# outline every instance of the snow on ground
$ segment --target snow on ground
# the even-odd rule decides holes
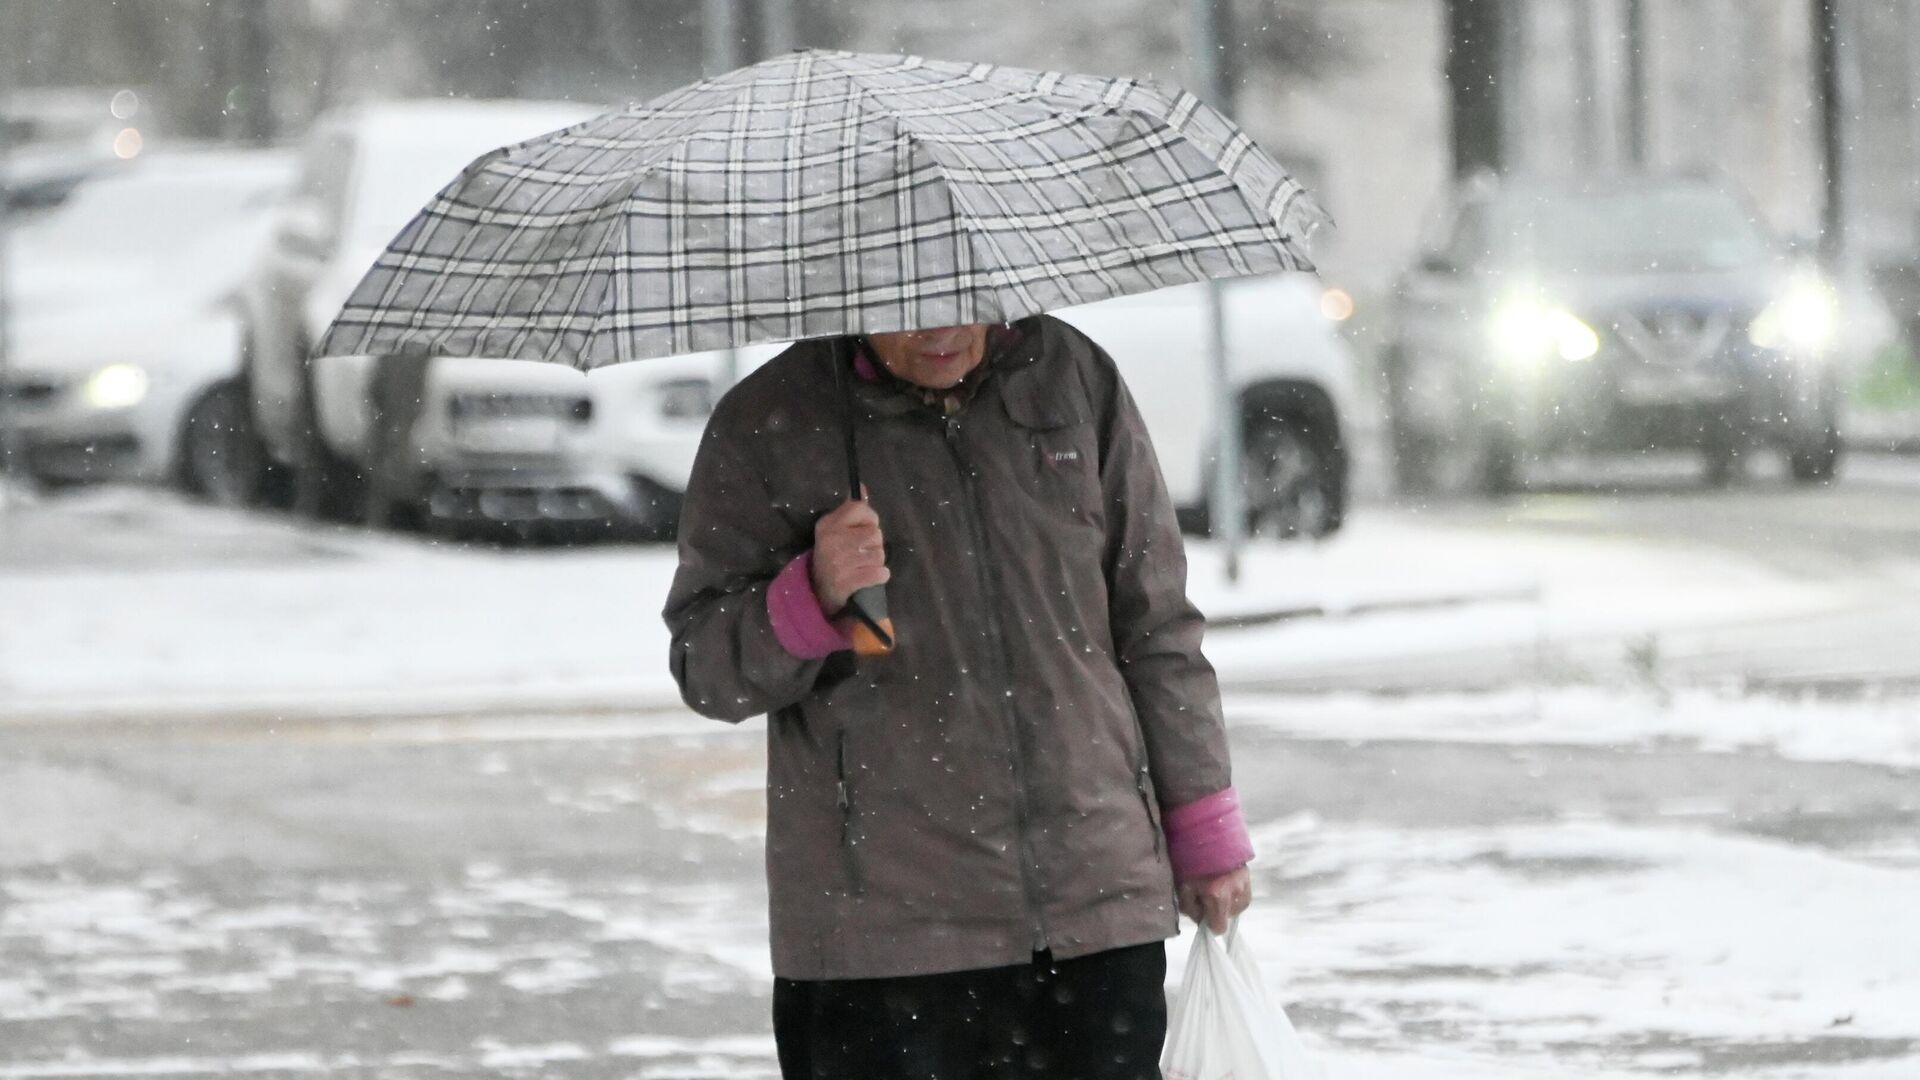
[[[592,703],[663,706],[678,703],[666,666],[667,638],[660,616],[676,560],[669,546],[507,551],[437,546],[340,530],[299,537],[280,523],[188,509],[198,533],[183,543],[210,551],[203,559],[154,549],[146,560],[115,554],[95,564],[0,563],[0,594],[13,617],[0,626],[0,689],[23,716],[127,713],[452,711],[576,706]],[[1194,596],[1212,614],[1258,616],[1525,593],[1532,585],[1481,560],[1396,576],[1367,571],[1363,546],[1254,550],[1241,586],[1227,588],[1197,547]],[[71,530],[119,529],[137,538],[141,525],[159,519],[156,531],[180,527],[183,507],[120,491],[72,506],[48,504],[43,513],[72,516]]]
[[[1920,1037],[1920,938],[1900,931],[1920,904],[1920,876],[1782,843],[1681,828],[1627,827],[1600,822],[1425,831],[1320,826],[1309,819],[1267,823],[1259,831],[1259,884],[1276,902],[1257,905],[1246,919],[1273,983],[1304,1017],[1333,1017],[1321,1036],[1391,1046],[1423,1030],[1463,1047],[1505,1047],[1510,1058],[1542,1053],[1595,1065],[1704,1069],[1724,1047],[1813,1042],[1824,1037],[1902,1041]]]
[[[1640,537],[1584,536],[1462,528],[1421,522],[1416,518],[1360,523],[1331,543],[1313,547],[1259,550],[1248,563],[1247,581],[1267,589],[1289,580],[1323,598],[1332,618],[1272,626],[1263,632],[1214,632],[1207,641],[1208,654],[1225,677],[1258,679],[1278,666],[1291,671],[1479,649],[1530,656],[1536,676],[1552,678],[1566,645],[1599,638],[1643,637],[1677,630],[1791,618],[1844,608],[1858,602],[1847,586],[1816,578],[1783,574],[1773,567],[1718,551],[1663,544]],[[1217,552],[1203,546],[1195,550],[1192,594],[1208,615],[1233,614],[1237,600],[1222,597]],[[1435,599],[1459,596],[1480,602],[1429,609],[1410,603],[1361,617],[1338,617],[1383,595]],[[1579,503],[1562,508],[1571,516],[1588,512]]]
[[[1561,687],[1488,693],[1391,697],[1355,694],[1301,696],[1237,694],[1229,698],[1228,712],[1235,727],[1255,727],[1312,737],[1352,740],[1410,739],[1491,743],[1632,746],[1676,743],[1714,751],[1764,751],[1795,760],[1862,762],[1920,769],[1920,699],[1908,697],[1855,701],[1799,700],[1733,696],[1708,690],[1642,691],[1585,687]]]
[[[1920,1049],[1920,937],[1906,931],[1920,900],[1916,870],[1677,821],[1635,827],[1590,819],[1462,828],[1392,829],[1291,816],[1255,821],[1257,903],[1243,923],[1268,978],[1324,1067],[1324,1080],[1492,1080],[1728,1073],[1767,1080],[1911,1078]],[[0,881],[0,942],[35,961],[0,969],[0,1015],[187,1023],[192,1017],[325,1007],[346,1010],[403,997],[429,1018],[444,1005],[509,1013],[619,1000],[637,1013],[625,1029],[537,1041],[505,1033],[464,1046],[340,1052],[318,1034],[268,1053],[0,1061],[0,1080],[81,1076],[385,1071],[534,1076],[568,1061],[670,1076],[772,1076],[771,1048],[763,1032],[717,1026],[698,1038],[652,1032],[638,1005],[659,996],[685,1012],[763,994],[768,977],[764,889],[755,874],[728,878],[612,860],[579,877],[482,861],[413,881],[338,869],[316,880],[266,871],[237,876],[159,871],[128,879],[90,881],[88,869]],[[761,803],[736,800],[739,775],[674,796],[692,819],[737,815],[752,833]],[[754,741],[756,732],[720,729],[699,742],[709,747]],[[647,1072],[648,1061],[709,1061],[710,1071]],[[1170,972],[1183,970],[1190,932],[1170,949]]]
[[[665,550],[595,550],[531,553],[370,545],[351,556],[295,564],[125,572],[74,572],[0,578],[9,609],[22,615],[0,627],[0,682],[20,712],[61,711],[331,710],[346,713],[440,709],[565,701],[675,701],[666,664],[666,636],[659,617],[673,556]]]
[[[667,638],[659,617],[675,561],[670,547],[513,550],[447,547],[347,530],[299,532],[285,522],[207,511],[134,491],[46,503],[16,511],[40,549],[0,558],[0,695],[7,713],[23,718],[478,713],[546,708],[671,708],[678,699],[666,668]],[[1491,533],[1382,514],[1357,522],[1328,544],[1252,547],[1237,587],[1224,582],[1217,548],[1193,544],[1191,590],[1197,604],[1220,623],[1208,638],[1208,652],[1227,680],[1257,680],[1279,667],[1294,671],[1464,648],[1539,652],[1582,638],[1792,616],[1840,604],[1835,586],[1778,574],[1739,560],[1627,540]],[[106,553],[94,561],[58,559],[60,547],[94,545]]]
[[[529,711],[653,712],[662,724],[678,715],[660,612],[675,561],[670,547],[505,550],[449,547],[352,531],[297,531],[283,522],[204,510],[135,491],[53,501],[15,513],[71,516],[52,531],[144,527],[163,539],[81,564],[0,563],[0,717],[21,719],[218,717],[271,720],[453,715],[469,725]],[[1775,573],[1747,561],[1627,540],[1526,533],[1491,542],[1485,532],[1376,515],[1326,544],[1250,547],[1239,586],[1225,583],[1218,548],[1192,545],[1191,594],[1213,618],[1250,624],[1210,631],[1206,650],[1229,685],[1353,665],[1411,666],[1430,654],[1475,650],[1520,656],[1540,688],[1412,699],[1360,694],[1310,699],[1235,693],[1234,720],[1315,736],[1640,744],[1670,738],[1716,749],[1762,748],[1801,759],[1920,764],[1920,703],[1908,700],[1806,703],[1643,685],[1629,669],[1608,689],[1564,687],[1563,651],[1586,639],[1630,639],[1682,626],[1743,625],[1832,608],[1839,586]]]

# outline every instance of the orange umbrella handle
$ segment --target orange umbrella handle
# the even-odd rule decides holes
[[[856,654],[862,656],[878,656],[890,654],[896,646],[893,624],[888,614],[885,587],[876,585],[859,590],[850,598],[844,613],[855,620],[851,633]]]

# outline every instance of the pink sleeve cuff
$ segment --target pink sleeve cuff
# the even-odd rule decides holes
[[[1230,787],[1203,798],[1163,812],[1163,824],[1170,859],[1177,883],[1209,877],[1233,870],[1249,862],[1253,856],[1253,850],[1236,791]]]
[[[786,651],[797,658],[807,660],[822,659],[837,651],[852,648],[852,642],[828,620],[813,589],[811,577],[811,552],[807,551],[792,559],[774,579],[768,592],[767,609],[774,634]]]

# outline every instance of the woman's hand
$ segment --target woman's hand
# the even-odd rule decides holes
[[[849,500],[821,518],[816,524],[812,563],[812,585],[823,610],[831,617],[837,615],[846,605],[850,596],[862,588],[885,584],[891,576],[885,562],[884,539],[877,514],[867,501]]]
[[[1236,869],[1210,878],[1194,879],[1181,884],[1178,889],[1179,906],[1181,913],[1207,926],[1217,934],[1225,934],[1231,919],[1247,909],[1252,897],[1250,874],[1244,865]]]

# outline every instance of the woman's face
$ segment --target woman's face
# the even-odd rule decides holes
[[[968,324],[934,329],[872,334],[868,339],[882,364],[895,376],[922,387],[944,390],[955,386],[980,364],[984,356],[987,324]]]

